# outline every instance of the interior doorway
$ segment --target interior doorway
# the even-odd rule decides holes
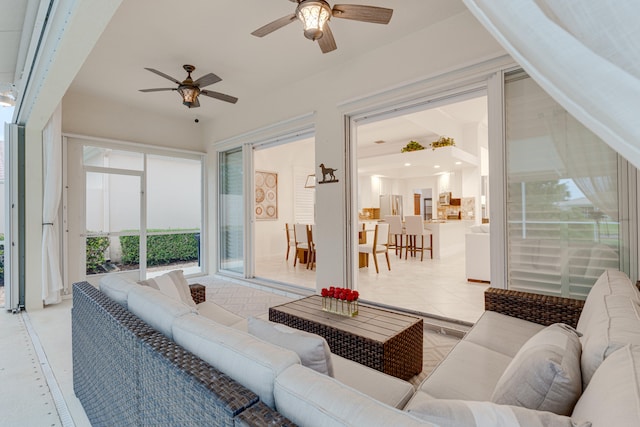
[[[423,258],[407,256],[405,251],[391,251],[391,270],[380,269],[380,273],[356,266],[356,285],[363,299],[378,303],[439,316],[474,321],[475,313],[481,313],[483,308],[483,294],[489,282],[476,283],[468,280],[465,262],[467,255],[465,238],[474,226],[489,221],[486,205],[488,170],[488,111],[486,90],[482,89],[458,95],[426,100],[409,108],[389,108],[387,112],[367,115],[355,120],[355,153],[357,160],[357,198],[358,222],[366,224],[384,220],[383,207],[377,203],[389,197],[402,201],[401,220],[408,214],[419,215],[433,238],[432,259],[427,255]]]
[[[265,281],[312,289],[316,289],[315,271],[303,251],[296,253],[295,239],[302,240],[308,237],[296,235],[294,224],[309,226],[311,242],[315,221],[315,139],[310,134],[304,137],[291,138],[283,142],[255,146],[253,152],[253,186],[255,195],[252,215],[253,223],[254,277]]]

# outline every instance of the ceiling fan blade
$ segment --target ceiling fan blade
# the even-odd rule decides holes
[[[327,53],[337,49],[337,46],[334,37],[327,21],[323,30],[323,35],[317,41],[323,53]]]
[[[152,72],[169,80],[177,84],[181,84],[181,82],[174,78],[166,74],[154,69],[150,68],[144,68],[147,70]]]
[[[197,79],[193,84],[201,88],[218,82],[222,80],[220,77],[212,73],[209,73]]]
[[[297,19],[296,14],[292,14],[285,16],[263,26],[251,33],[253,35],[257,37],[263,37],[278,29],[283,27],[287,25]]]
[[[205,90],[201,90],[201,92],[200,93],[206,96],[210,97],[227,102],[235,104],[238,100],[238,98],[228,95],[213,91]]]
[[[150,92],[167,91],[172,91],[177,89],[175,88],[153,88],[151,89],[143,89],[138,91],[143,92]]]
[[[393,9],[372,6],[345,4],[334,5],[332,11],[332,16],[337,18],[348,19],[372,23],[384,24],[388,24],[393,14]]]

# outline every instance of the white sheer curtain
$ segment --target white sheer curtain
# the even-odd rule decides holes
[[[59,104],[43,131],[43,176],[44,180],[43,201],[42,267],[42,297],[45,304],[53,304],[61,302],[63,285],[60,270],[60,250],[58,228],[58,212],[62,187],[62,146],[61,123],[61,107]]]
[[[472,13],[537,83],[569,112],[636,167],[640,169],[640,128],[637,124],[640,116],[640,19],[640,0],[462,0]]]
[[[613,221],[618,221],[618,201],[617,160],[616,155],[611,148],[606,145],[592,132],[565,111],[561,110],[545,115],[545,121],[557,152],[565,167],[565,172],[573,181],[592,204],[610,217]],[[579,144],[574,143],[579,140]]]

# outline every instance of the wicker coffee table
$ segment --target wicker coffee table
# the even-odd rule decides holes
[[[321,306],[322,297],[315,295],[269,308],[269,320],[298,329],[317,334],[324,337],[333,353],[380,371],[406,380],[421,372],[423,361],[423,322],[421,318],[401,313],[360,304],[358,316],[348,317],[322,311]]]

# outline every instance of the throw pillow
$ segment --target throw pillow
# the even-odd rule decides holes
[[[603,300],[600,310],[594,313],[589,325],[581,339],[582,345],[582,371],[583,387],[586,388],[594,374],[604,360],[612,353],[627,344],[640,345],[640,306],[634,301],[626,296],[620,295],[607,295],[599,298]]]
[[[321,336],[292,328],[285,325],[263,320],[258,318],[250,317],[248,320],[248,329],[249,333],[263,340],[279,346],[293,351],[297,353],[301,360],[302,365],[329,376],[333,377],[333,368],[330,349],[325,339]]]
[[[500,405],[490,402],[437,399],[429,399],[413,405],[406,411],[411,414],[441,427],[481,427],[485,426],[500,427],[590,427],[592,423],[576,421],[566,416],[558,415],[550,412],[533,410],[514,406]]]
[[[582,391],[581,362],[581,345],[578,334],[574,329],[567,325],[557,323],[542,330],[528,340],[520,349],[499,379],[490,401],[500,404],[517,406],[564,415],[570,415]]]
[[[181,301],[190,306],[195,308],[196,305],[192,298],[188,283],[184,277],[182,270],[176,270],[153,278],[138,282],[139,284],[157,289],[162,293],[174,299]]]

